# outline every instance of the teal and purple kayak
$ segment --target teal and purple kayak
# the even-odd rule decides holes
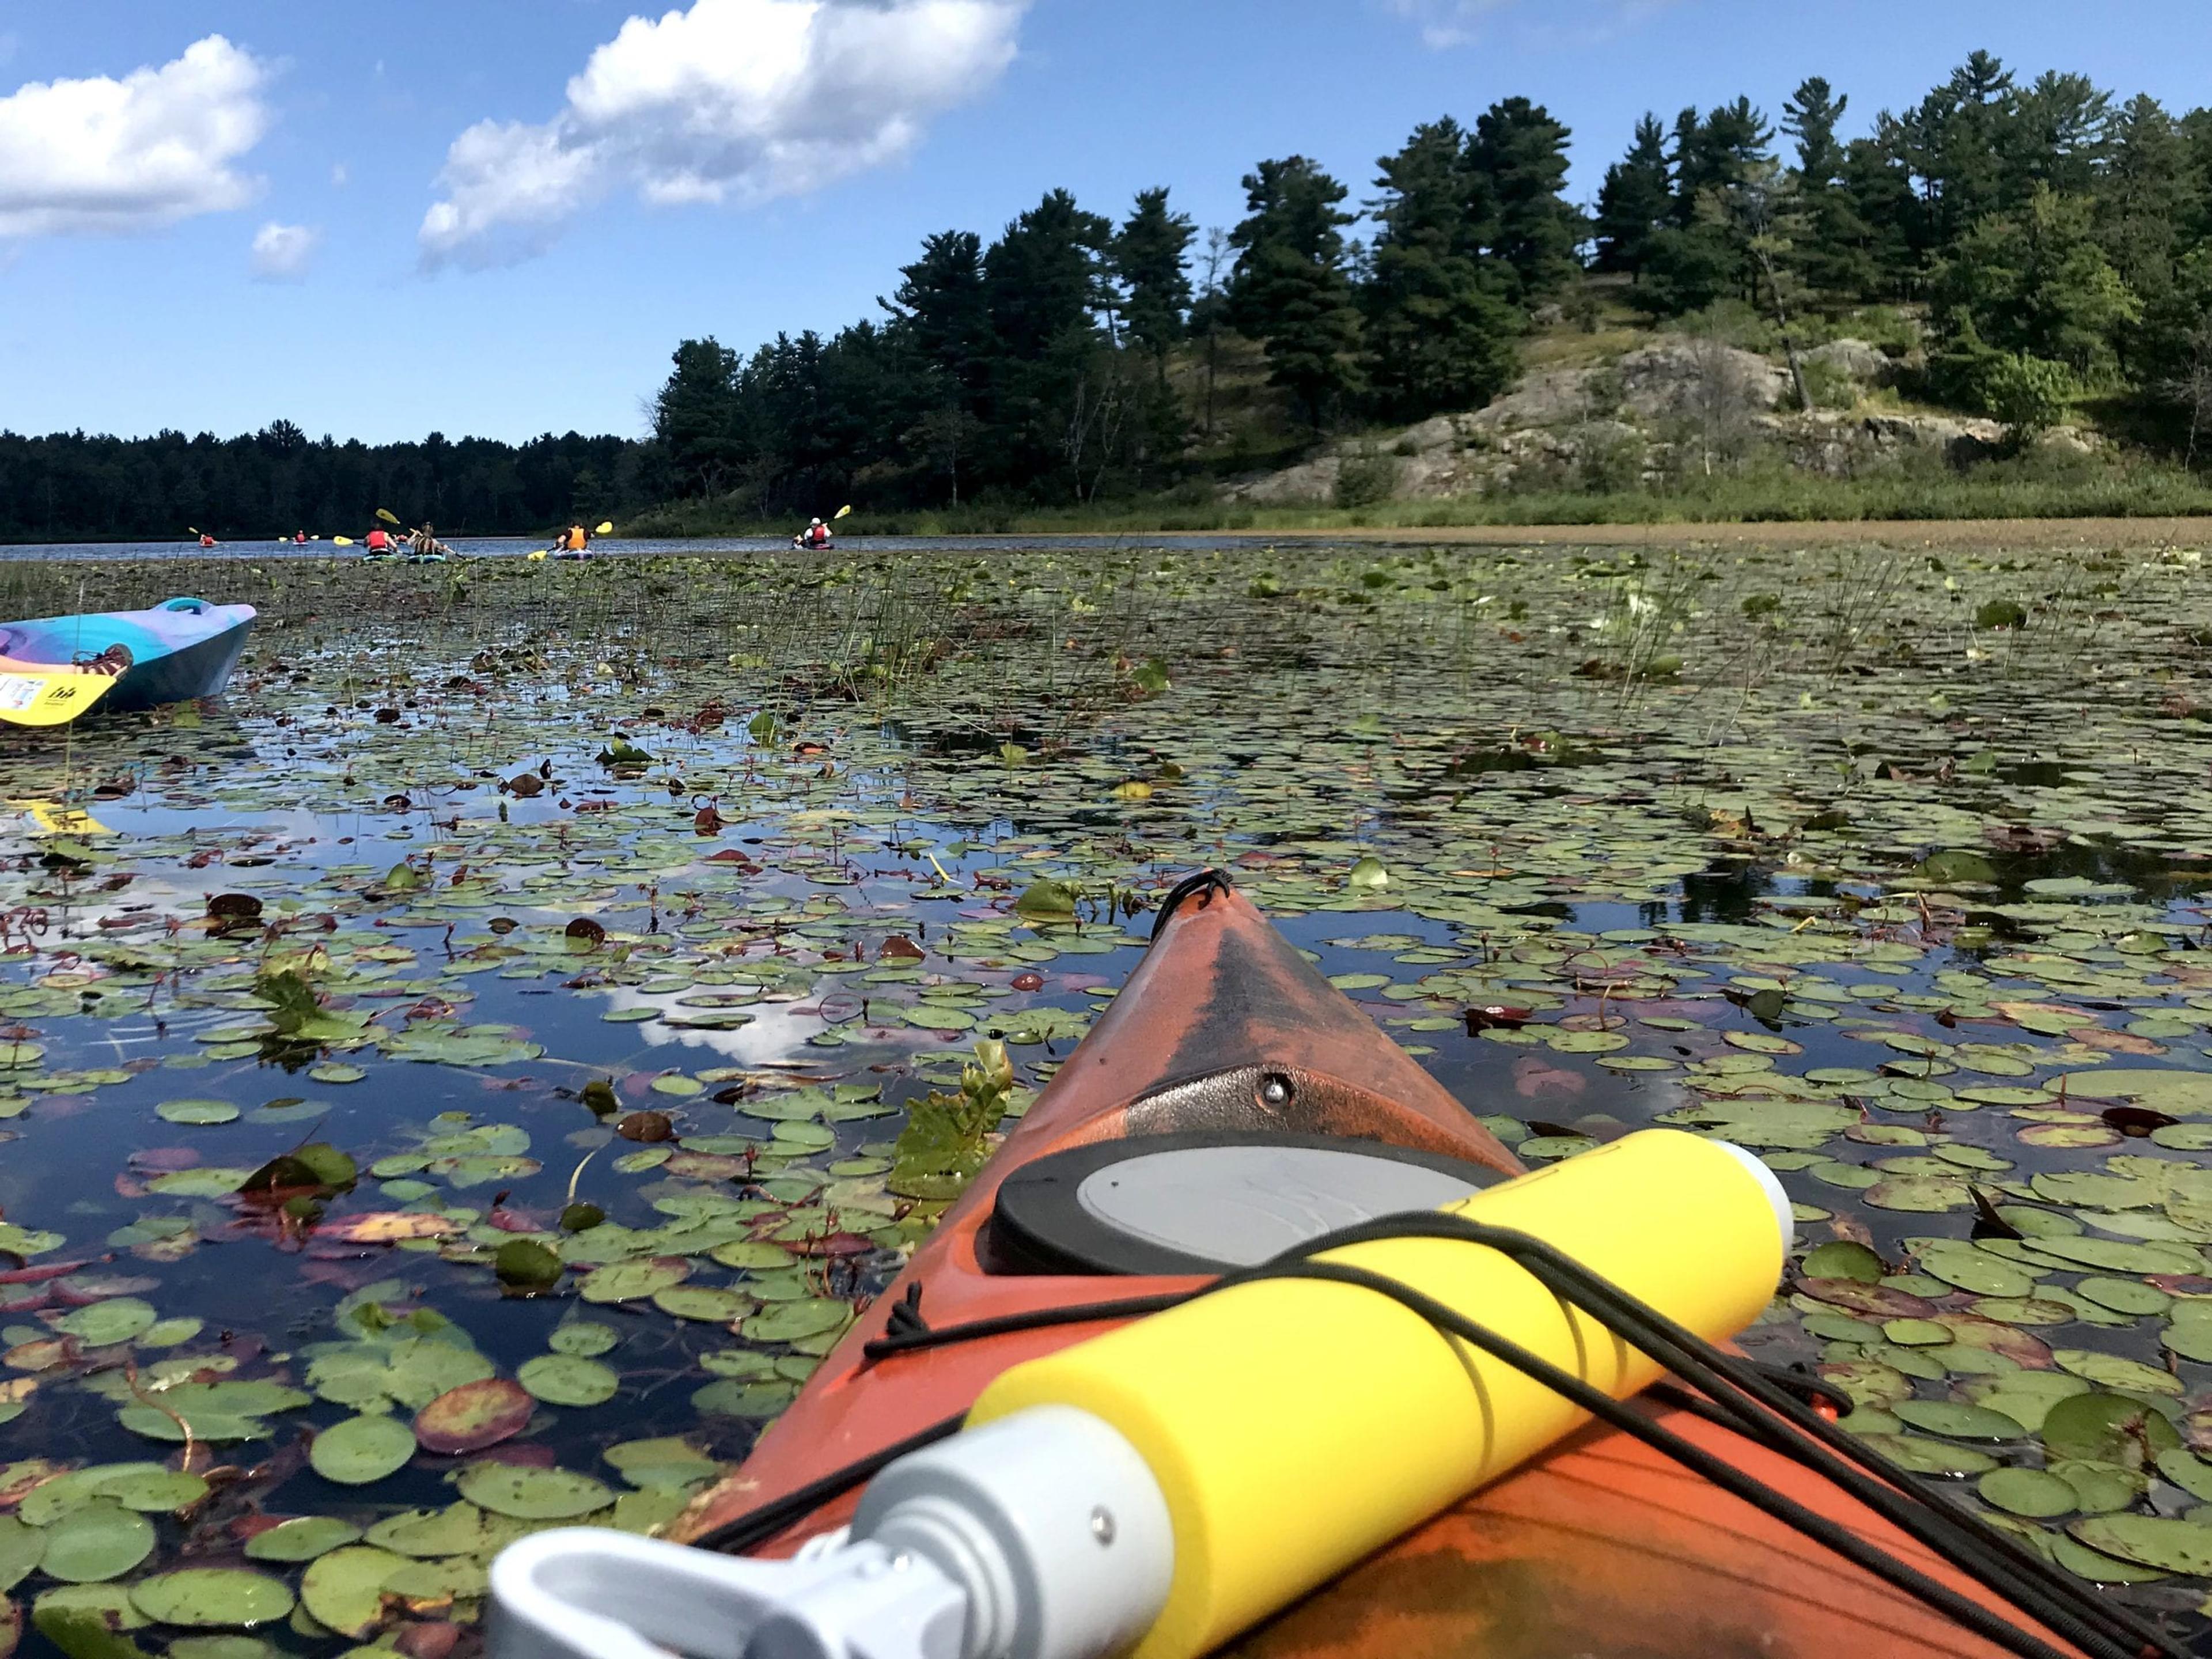
[[[226,687],[242,652],[256,611],[247,605],[218,605],[194,598],[178,598],[149,610],[56,617],[0,624],[0,720],[39,725],[62,724],[95,704],[126,712],[216,695]]]

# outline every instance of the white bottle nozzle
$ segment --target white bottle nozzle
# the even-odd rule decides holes
[[[898,1461],[865,1492],[849,1540],[783,1561],[744,1560],[601,1529],[567,1528],[529,1537],[500,1554],[491,1571],[492,1659],[1102,1659],[1130,1645],[1149,1628],[1165,1600],[1175,1560],[1166,1505],[1148,1468],[1119,1433],[1087,1413],[1054,1406],[1018,1413]]]

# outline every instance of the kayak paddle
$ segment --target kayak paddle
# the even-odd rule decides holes
[[[46,670],[0,670],[0,721],[25,726],[48,726],[64,724],[91,708],[116,684],[113,675],[82,672],[66,666]]]

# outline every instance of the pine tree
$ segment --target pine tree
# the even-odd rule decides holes
[[[2017,98],[2004,155],[2007,165],[2006,205],[2022,205],[2039,182],[2060,195],[2087,196],[2094,189],[2109,155],[2112,99],[2086,76],[2046,71]]]
[[[921,258],[902,268],[902,283],[890,299],[878,301],[908,334],[924,360],[969,402],[980,394],[987,382],[992,351],[990,320],[985,294],[981,239],[973,232],[952,230],[927,237]]]
[[[2156,100],[2143,94],[2130,100],[2112,120],[2109,161],[2098,185],[2099,229],[2101,240],[2124,280],[2148,302],[2163,294],[2173,281],[2175,257],[2191,203],[2190,160],[2178,125]]]
[[[1297,400],[1312,427],[1320,428],[1333,401],[1355,388],[1358,380],[1353,357],[1359,331],[1342,230],[1354,221],[1341,207],[1346,187],[1302,155],[1264,161],[1243,180],[1249,211],[1230,238],[1239,252],[1230,293],[1230,319],[1237,331],[1263,343],[1272,380]]]
[[[1012,222],[984,253],[982,284],[995,349],[991,374],[990,442],[999,479],[1011,488],[1083,498],[1097,485],[1089,470],[1098,459],[1100,423],[1121,414],[1118,356],[1103,348],[1096,318],[1115,299],[1106,285],[1104,257],[1114,239],[1110,222],[1079,208],[1070,192],[1056,188]]]
[[[1741,245],[1732,240],[1710,206],[1714,194],[1735,185],[1772,161],[1767,148],[1774,130],[1746,96],[1699,116],[1694,109],[1684,110],[1677,120],[1670,162],[1674,192],[1669,224],[1654,237],[1642,303],[1657,314],[1679,314],[1701,308],[1726,295],[1752,296],[1756,279]]]
[[[1930,204],[1936,245],[1952,245],[1983,216],[2005,206],[2011,164],[2006,155],[2020,100],[2012,76],[1991,53],[1978,51],[1896,125],[1900,157],[1917,178]]]
[[[1934,318],[1948,351],[1954,383],[1968,376],[1977,352],[2013,353],[2063,363],[2076,375],[2092,383],[2106,380],[2117,365],[2117,343],[2124,329],[2142,318],[2142,303],[2112,265],[2096,240],[2094,205],[2084,198],[2059,196],[2039,183],[2021,210],[1986,217],[1962,238],[1936,274],[1932,295]]]
[[[1506,297],[1525,307],[1558,291],[1580,268],[1575,252],[1583,235],[1583,218],[1561,195],[1567,175],[1570,130],[1525,98],[1515,97],[1495,103],[1478,118],[1474,133],[1466,148],[1466,163],[1484,246],[1511,275]]]
[[[672,356],[672,372],[654,398],[653,433],[687,494],[714,495],[730,483],[745,453],[738,387],[739,361],[736,354],[711,337],[683,341]]]
[[[1638,123],[1631,147],[1624,158],[1608,167],[1599,194],[1595,226],[1598,270],[1626,272],[1639,279],[1649,256],[1653,235],[1666,219],[1671,199],[1664,131],[1655,113],[1647,112]]]
[[[1836,94],[1825,78],[1811,77],[1803,82],[1785,104],[1782,131],[1796,141],[1796,192],[1804,222],[1794,260],[1806,283],[1814,291],[1843,299],[1871,297],[1881,287],[1881,275],[1871,251],[1873,232],[1844,177],[1850,156],[1837,131],[1850,100]]]
[[[1190,216],[1169,210],[1169,191],[1165,187],[1140,191],[1131,213],[1114,238],[1110,252],[1114,270],[1125,292],[1124,307],[1130,335],[1155,356],[1164,373],[1167,349],[1182,338],[1193,295],[1186,258],[1197,230]]]
[[[1380,226],[1369,262],[1368,279],[1359,289],[1365,321],[1369,384],[1378,410],[1401,418],[1417,418],[1443,409],[1478,407],[1509,383],[1516,368],[1514,344],[1521,315],[1504,296],[1519,280],[1509,265],[1481,257],[1479,240],[1486,228],[1474,212],[1478,197],[1487,198],[1489,181],[1474,175],[1466,133],[1448,118],[1417,129],[1401,152],[1378,159],[1377,198],[1367,205]]]

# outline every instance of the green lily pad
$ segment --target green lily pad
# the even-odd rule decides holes
[[[498,1547],[505,1523],[496,1523],[476,1505],[462,1500],[437,1510],[418,1510],[388,1517],[370,1529],[367,1540],[374,1546],[412,1558],[428,1559],[474,1553]]]
[[[97,1583],[113,1579],[134,1569],[151,1553],[156,1539],[153,1526],[142,1515],[110,1499],[98,1499],[67,1511],[46,1527],[42,1569],[48,1576],[68,1583]]]
[[[2063,1480],[2043,1470],[2009,1468],[1993,1470],[1981,1476],[1976,1488],[1983,1501],[2009,1514],[2034,1518],[2051,1518],[2072,1513],[2077,1505],[2074,1488]]]
[[[192,1568],[158,1574],[131,1587],[131,1601],[144,1615],[158,1623],[194,1628],[252,1628],[288,1616],[295,1605],[293,1592],[283,1581],[261,1573],[234,1568]]]
[[[690,1274],[690,1263],[679,1258],[617,1262],[596,1268],[581,1281],[577,1292],[585,1302],[611,1304],[648,1297],[682,1283]]]
[[[398,1471],[411,1460],[416,1450],[416,1437],[408,1425],[391,1417],[357,1416],[317,1433],[309,1451],[309,1462],[317,1473],[337,1484],[356,1486],[372,1484]]]
[[[724,1288],[684,1285],[659,1291],[652,1297],[656,1307],[671,1316],[683,1320],[727,1324],[750,1312],[755,1305],[751,1298],[737,1291]]]
[[[618,1334],[610,1327],[590,1321],[569,1321],[556,1328],[547,1339],[549,1347],[556,1352],[588,1358],[605,1353],[616,1346],[619,1340]]]
[[[361,1538],[360,1528],[341,1519],[325,1516],[307,1516],[291,1518],[252,1536],[243,1551],[247,1559],[284,1563],[303,1563]]]
[[[744,1319],[742,1334],[755,1341],[785,1342],[842,1328],[854,1316],[851,1306],[838,1298],[815,1298],[774,1304]]]
[[[586,1407],[602,1404],[614,1396],[621,1384],[617,1373],[592,1359],[569,1355],[547,1354],[526,1361],[517,1370],[518,1381],[532,1395],[550,1404],[574,1407]]]
[[[310,1561],[302,1577],[299,1598],[307,1613],[333,1632],[359,1640],[366,1636],[383,1618],[382,1588],[390,1576],[409,1564],[408,1558],[364,1544],[338,1547]]]
[[[2002,1442],[2021,1438],[2025,1432],[2014,1420],[2000,1411],[1969,1405],[1916,1400],[1900,1401],[1889,1409],[1908,1425],[1948,1438],[1977,1441]]]
[[[216,1125],[232,1122],[240,1116],[240,1109],[233,1103],[216,1099],[181,1099],[161,1103],[155,1108],[156,1115],[166,1121],[185,1125]]]
[[[2050,1406],[2040,1426],[2041,1436],[2051,1457],[2109,1462],[2140,1462],[2179,1445],[2181,1436],[2162,1413],[2143,1402],[2109,1393],[2093,1392],[2057,1401]],[[1986,1395],[1983,1404],[1994,1404]]]
[[[2148,1516],[2118,1514],[2086,1517],[2069,1523],[2068,1532],[2078,1541],[2105,1554],[2162,1571],[2196,1576],[2212,1574],[2212,1525]]]
[[[77,1337],[86,1346],[102,1347],[129,1341],[150,1329],[159,1317],[155,1310],[145,1302],[129,1297],[117,1297],[76,1309],[53,1322],[53,1328]]]
[[[1971,1449],[1907,1435],[1870,1434],[1861,1437],[1865,1443],[1911,1473],[1951,1477],[1978,1475],[1998,1468],[1997,1459]]]
[[[600,1481],[568,1471],[477,1462],[461,1471],[459,1482],[461,1495],[483,1510],[525,1520],[567,1520],[590,1514],[613,1503],[613,1494]]]
[[[0,1516],[0,1595],[5,1595],[38,1567],[46,1547],[45,1530],[27,1525],[14,1515]]]

